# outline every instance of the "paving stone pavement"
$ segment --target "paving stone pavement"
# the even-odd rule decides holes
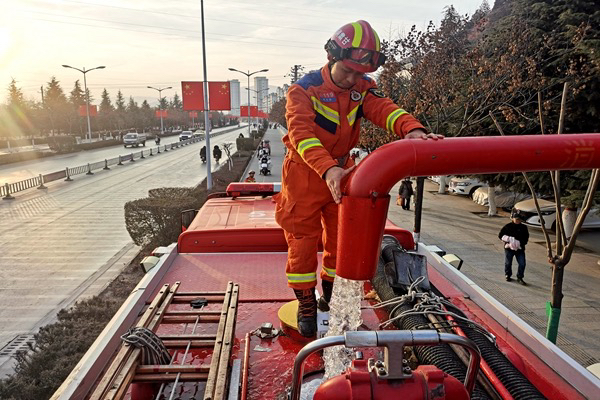
[[[530,241],[526,248],[527,265],[525,275],[526,287],[504,280],[504,253],[503,246],[497,235],[503,225],[509,222],[509,214],[501,211],[499,217],[487,217],[485,208],[474,203],[468,198],[455,195],[441,195],[437,193],[438,185],[426,180],[423,209],[421,240],[427,244],[436,245],[448,252],[455,254],[464,260],[462,272],[542,334],[545,335],[546,323],[546,303],[550,298],[552,270],[546,260],[546,248],[540,231],[530,227]],[[560,348],[585,367],[600,361],[600,293],[600,276],[599,255],[578,247],[565,271],[563,287],[564,296],[557,343]],[[414,227],[414,211],[404,211],[392,201],[387,217],[399,226],[412,231]],[[390,191],[394,201],[398,192],[399,184]],[[512,265],[516,272],[516,261]]]
[[[0,350],[17,335],[31,333],[44,324],[52,321],[57,311],[75,301],[79,296],[96,294],[119,273],[136,252],[125,226],[123,206],[127,201],[146,197],[149,189],[160,187],[192,186],[206,178],[206,166],[200,163],[198,152],[204,142],[199,142],[148,159],[113,167],[110,171],[101,171],[92,176],[76,176],[73,182],[54,183],[44,190],[33,189],[20,195],[14,200],[0,202],[0,302]],[[242,129],[211,138],[211,145],[231,142],[235,145],[235,140]],[[7,360],[0,357],[0,365]]]

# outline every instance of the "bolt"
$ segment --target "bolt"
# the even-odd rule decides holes
[[[377,369],[379,370],[378,371],[380,375],[386,375],[387,373],[385,369],[386,368],[381,367]]]
[[[405,367],[404,369],[403,367],[403,372],[407,374],[410,374],[411,372],[411,368],[409,367]]]

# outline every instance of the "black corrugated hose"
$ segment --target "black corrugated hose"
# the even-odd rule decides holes
[[[484,359],[503,384],[515,399],[546,399],[531,383],[506,357],[486,336],[474,329],[462,327],[466,335],[477,344]],[[445,372],[464,382],[466,367],[448,345],[431,347],[415,346],[415,353],[420,362],[435,365]],[[376,275],[373,279],[373,285],[382,301],[388,300],[397,296],[389,285],[384,273],[385,262],[394,262],[393,251],[402,251],[397,243],[384,237],[381,255]],[[421,329],[430,322],[423,316],[418,315],[405,317],[393,323],[400,329]],[[487,393],[477,385],[472,398],[488,398]],[[400,313],[411,308],[414,305],[405,305],[396,312]],[[458,308],[451,310],[462,316],[465,316]]]
[[[466,375],[466,367],[450,347],[446,344],[432,346],[413,346],[413,350],[420,364],[429,365],[434,365],[443,371],[464,382]],[[383,271],[385,263],[381,257],[380,258],[376,275],[372,280],[372,284],[381,300],[384,301],[397,297],[393,290],[388,284]],[[398,329],[407,330],[423,329],[422,327],[428,325],[429,321],[423,315],[412,315],[393,322]],[[481,400],[490,398],[484,390],[477,384],[471,398]],[[398,313],[411,309],[413,305],[404,305],[397,310]],[[389,313],[393,307],[386,307]]]

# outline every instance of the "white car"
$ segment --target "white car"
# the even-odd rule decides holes
[[[488,187],[488,185],[482,182],[477,179],[471,178],[461,178],[455,177],[450,180],[449,189],[451,193],[473,197],[475,190],[482,187]]]
[[[502,189],[496,186],[495,191],[495,203],[497,207],[504,208],[509,208],[513,207],[516,203],[532,197],[529,194],[512,192],[508,192],[502,191]],[[483,206],[489,206],[488,193],[489,187],[483,187],[475,190],[472,196],[474,202]]]
[[[143,146],[145,146],[146,139],[146,135],[143,133],[130,132],[123,136],[123,143],[125,148],[129,146],[133,147],[137,147],[141,144]]]
[[[179,141],[183,141],[191,139],[193,134],[192,131],[182,131],[179,136]]]
[[[516,203],[513,209],[519,210],[520,214],[524,216],[525,220],[524,224],[534,227],[541,227],[541,222],[536,210],[533,198]],[[555,230],[556,214],[555,203],[548,200],[538,199],[541,213],[543,217],[545,229]],[[600,209],[596,208],[591,208],[583,223],[583,228],[600,228]]]

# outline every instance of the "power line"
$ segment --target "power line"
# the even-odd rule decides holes
[[[150,13],[173,16],[196,19],[200,21],[200,17],[198,17],[182,14],[170,13],[158,11],[154,11],[132,8],[117,6],[83,2],[74,0],[63,0],[63,1],[81,4],[91,6],[112,8],[121,9],[132,11]],[[205,18],[205,20],[234,23],[239,24],[251,25],[265,27],[272,27],[286,29],[303,30],[307,31],[320,32],[331,33],[328,31],[304,28],[286,27],[287,26],[268,25],[255,23],[251,23],[242,21],[237,21],[213,18]]]
[[[140,24],[108,20],[84,17],[80,17],[61,14],[40,12],[38,11],[30,11],[33,13],[51,16],[76,19],[114,24],[152,28],[182,32],[196,33],[200,35],[201,31],[165,27],[153,25]],[[226,36],[237,37],[251,39],[255,38],[248,36],[212,33],[209,35]],[[132,31],[162,34],[168,35],[168,33],[137,30],[132,30]],[[273,39],[268,39],[264,38],[261,40],[268,40],[282,42],[288,42],[288,41]],[[49,22],[71,23],[67,21],[58,21],[52,20]],[[309,48],[313,48],[314,46],[310,47],[302,46],[292,46],[290,47]],[[288,47],[291,45],[272,44],[278,46],[284,46]],[[85,26],[102,27],[97,25],[87,25]],[[297,43],[302,43],[311,44],[310,42],[294,42]],[[176,36],[190,37],[190,36],[178,35]],[[191,37],[197,38],[202,36],[193,36]],[[250,42],[253,43],[259,43],[261,42]],[[220,39],[224,41],[228,39]],[[268,43],[261,43],[264,44],[270,44]],[[247,41],[242,43],[248,43]]]

